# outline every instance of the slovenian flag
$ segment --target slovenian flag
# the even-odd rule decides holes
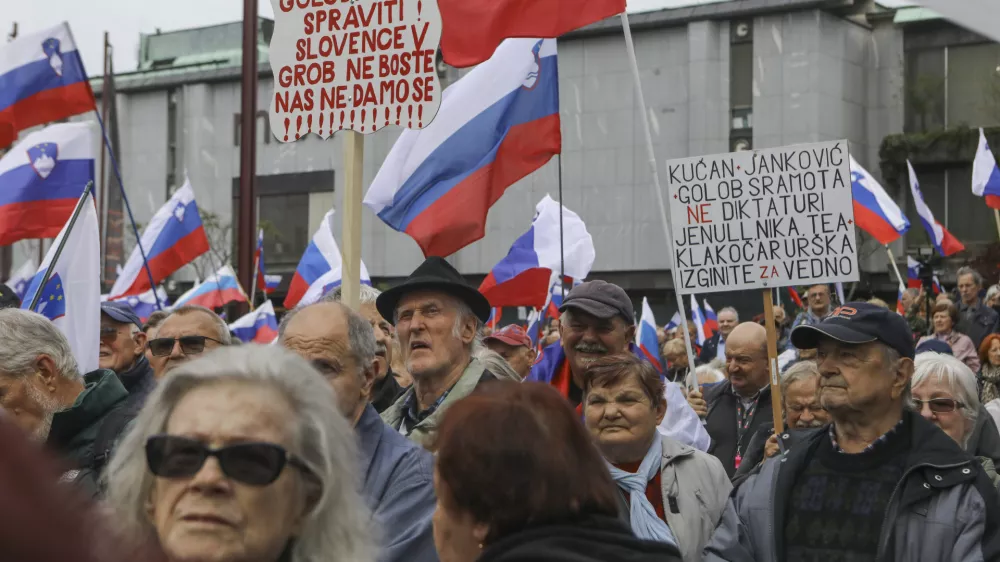
[[[34,260],[29,259],[18,268],[5,283],[9,288],[15,292],[19,299],[22,299],[29,283],[37,270],[37,266]]]
[[[438,113],[433,122],[421,130],[406,130],[399,136],[366,194],[364,203],[390,227],[411,236],[427,256],[447,256],[483,237],[488,211],[510,186],[542,166],[561,149],[556,41],[552,39],[507,39],[491,58],[474,69],[446,90]]]
[[[276,339],[278,331],[278,324],[272,302],[268,299],[261,306],[238,319],[229,325],[230,329],[239,340],[245,343],[256,343],[267,344],[272,342]]]
[[[660,353],[656,322],[653,313],[645,296],[642,303],[642,311],[638,330],[636,336],[636,341],[642,353],[659,372],[663,372],[663,363]]]
[[[883,187],[851,156],[850,163],[852,186],[853,205],[856,224],[883,244],[888,244],[896,240],[907,231],[910,225],[908,220],[898,206],[887,193]]]
[[[67,23],[63,22],[53,27],[18,37],[12,41],[0,44],[0,148],[8,147],[16,138],[19,132],[36,126],[61,120],[82,113],[96,110],[95,98],[88,82],[80,56]],[[83,193],[79,190],[76,197]]]
[[[529,306],[537,308],[543,306],[553,273],[558,277],[561,266],[565,268],[564,276],[583,279],[590,273],[596,254],[592,238],[579,215],[562,206],[562,238],[566,243],[560,253],[560,204],[547,195],[537,205],[534,219],[528,231],[516,240],[505,258],[495,265],[479,287],[479,291],[495,306]]]
[[[703,312],[699,306],[693,293],[690,298],[690,303],[692,311],[692,320],[696,327],[697,339],[697,343],[699,346],[703,345],[706,339],[704,327],[705,325],[705,317]]]
[[[342,260],[341,253],[333,235],[332,222],[334,211],[330,210],[325,216],[301,258],[290,284],[284,305],[288,310],[300,305],[304,306],[316,302],[326,293],[340,286],[342,278]],[[369,274],[362,260],[360,277],[362,284],[371,285]]]
[[[142,248],[146,253],[150,272],[155,283],[160,283],[173,273],[209,250],[209,245],[191,184],[187,180],[157,212],[143,231],[141,238]],[[149,276],[144,267],[142,254],[138,245],[134,249],[110,292],[111,299],[115,300],[124,296],[141,294],[151,289]]]
[[[926,204],[921,192],[918,180],[910,162],[907,159],[907,165],[911,191],[916,209],[932,243],[938,252],[943,256],[949,256],[965,249],[964,245],[959,241],[940,223],[935,219],[933,214]]]
[[[988,207],[995,209],[1000,209],[1000,170],[989,147],[982,128],[979,128],[979,144],[973,164],[972,185],[972,191],[976,195],[984,198]]]
[[[142,322],[145,322],[153,312],[157,310],[165,309],[170,305],[167,293],[162,287],[158,287],[155,293],[151,290],[144,293],[123,298],[118,302],[124,302],[133,310]]]
[[[0,159],[0,245],[9,245],[20,240],[34,238],[52,238],[58,235],[72,214],[88,183],[94,180],[96,140],[92,124],[80,122],[56,124],[31,133]],[[3,89],[4,76],[0,76],[0,100],[6,93]]]
[[[703,300],[704,305],[705,321],[703,328],[703,332],[706,339],[712,338],[719,328],[717,315],[713,308],[710,305],[707,300]]]
[[[220,308],[231,302],[248,302],[247,296],[238,282],[237,277],[231,266],[227,264],[214,273],[206,280],[198,284],[178,298],[174,304],[175,308],[185,305],[199,305],[211,309]]]
[[[683,320],[680,312],[675,312],[668,324],[664,328],[665,331],[669,331],[676,328],[682,324]]]

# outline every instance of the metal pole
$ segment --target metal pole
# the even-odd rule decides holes
[[[257,282],[259,275],[259,260],[256,256],[254,262],[254,271],[253,280],[251,284],[251,288],[250,299],[249,304],[251,313],[255,308],[255,295],[257,286]]]
[[[255,274],[252,268],[254,262],[255,202],[256,114],[258,79],[257,57],[258,27],[257,0],[244,0],[242,50],[241,113],[240,180],[237,244],[238,278],[244,286],[250,285]]]
[[[563,188],[561,158],[561,152],[557,154],[558,176],[558,182],[559,212],[559,226],[560,248],[560,282],[562,298],[564,302],[566,296],[565,277],[564,235],[563,222]]]
[[[54,269],[68,239],[71,234],[76,221],[88,198],[92,193],[94,182],[89,180],[74,210],[67,225],[65,233],[61,238],[52,259],[35,291],[28,309],[34,312],[37,305],[44,287],[50,279]]]

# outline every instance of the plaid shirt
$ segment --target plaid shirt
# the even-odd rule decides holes
[[[877,447],[886,442],[892,434],[896,433],[903,424],[903,418],[901,418],[890,430],[876,439],[862,450],[859,454],[867,453],[873,450]],[[841,454],[850,455],[840,447],[837,441],[834,428],[834,424],[830,424],[828,431],[831,442],[835,451]]]
[[[421,411],[418,410],[419,406],[417,402],[415,388],[406,399],[403,405],[403,415],[402,426],[407,432],[436,411],[446,399],[453,387],[447,390],[432,404],[427,408]]]

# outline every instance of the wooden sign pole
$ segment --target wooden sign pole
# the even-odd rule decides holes
[[[341,215],[343,223],[341,252],[343,260],[342,277],[342,302],[353,310],[358,310],[360,306],[360,270],[361,258],[360,253],[361,227],[362,185],[364,149],[364,135],[354,131],[343,131],[345,179],[342,204],[344,209]]]
[[[767,338],[767,344],[768,364],[770,377],[771,399],[775,434],[782,432],[784,428],[783,421],[782,395],[780,381],[780,375],[778,367],[777,336],[775,325],[772,295],[771,289],[764,289],[762,293],[764,305],[765,323]]]

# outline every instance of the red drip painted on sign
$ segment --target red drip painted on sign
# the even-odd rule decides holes
[[[396,111],[396,119],[395,123],[397,126],[400,125],[400,120],[402,108],[402,106],[397,106]]]
[[[421,128],[423,127],[422,122],[423,105],[419,105],[421,106],[418,106],[418,127]]]
[[[414,106],[410,105],[408,107],[407,105],[409,118],[408,124],[408,128],[412,128],[413,107]]]
[[[307,126],[306,133],[312,131],[313,116],[314,115],[310,114],[307,117]]]
[[[385,126],[388,126],[390,123],[390,110],[387,106],[385,109]]]
[[[320,113],[319,116],[319,129],[318,133],[321,137],[323,133],[324,115],[325,114]]]
[[[343,124],[345,120],[345,111],[341,109],[340,114],[340,120],[338,124],[338,129],[343,129]]]
[[[361,129],[362,133],[365,129],[364,121],[365,123],[366,110],[362,108],[360,114],[361,118]]]
[[[288,135],[290,124],[290,119],[285,117],[284,121],[285,133],[284,137],[284,141],[288,142]]]
[[[355,110],[352,109],[350,112],[350,127],[348,128],[352,128],[354,127],[355,115]]]
[[[302,122],[302,116],[298,115],[296,119],[297,126],[296,131],[295,138],[298,139],[301,137],[300,130],[301,132]]]

